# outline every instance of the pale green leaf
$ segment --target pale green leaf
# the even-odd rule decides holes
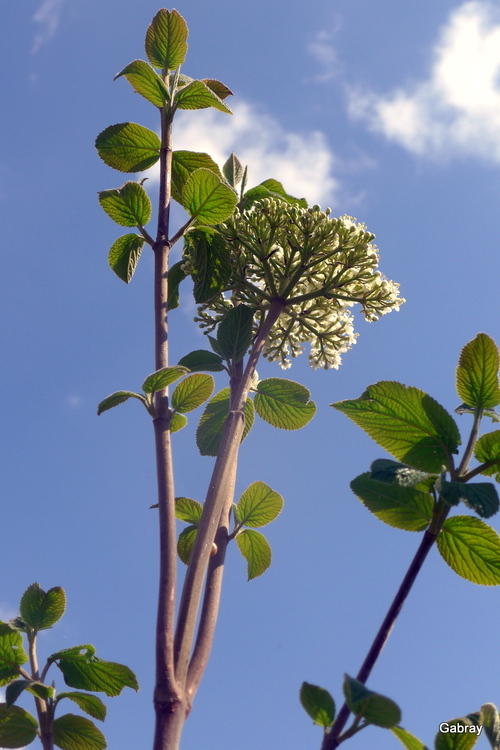
[[[124,391],[118,391],[107,397],[99,403],[97,413],[98,416],[104,412],[126,401],[130,398],[135,398],[141,401],[147,408],[147,404],[145,398],[141,395],[134,392]]]
[[[182,429],[186,426],[188,421],[186,417],[182,414],[174,413],[171,418],[170,425],[170,431],[172,434]]]
[[[206,407],[200,420],[196,435],[196,442],[201,455],[214,456],[218,454],[225,421],[229,413],[230,397],[230,393],[229,388],[225,388],[213,397]],[[253,424],[254,418],[254,411],[252,399],[247,399],[244,410],[245,423],[242,440],[246,437]]]
[[[478,714],[471,714],[467,716],[451,720],[443,723],[447,725],[450,731],[446,732],[440,731],[436,734],[435,741],[435,750],[471,750],[476,743],[478,736],[475,732],[466,731],[463,727],[472,727],[476,728],[480,725]],[[461,727],[461,731],[457,731],[457,727]]]
[[[316,411],[316,405],[310,400],[310,393],[307,388],[295,382],[279,378],[270,378],[259,382],[255,388],[256,394],[254,401],[255,408],[260,417],[275,427],[290,430],[295,430],[304,427],[312,418]]]
[[[235,519],[238,525],[243,525],[255,528],[264,526],[273,521],[279,514],[283,507],[283,497],[276,492],[263,482],[257,481],[249,486],[244,492],[235,507]]]
[[[222,170],[225,177],[231,186],[231,187],[236,188],[243,178],[244,169],[241,163],[233,151],[223,166]]]
[[[470,408],[492,408],[500,404],[500,389],[498,380],[499,362],[499,353],[496,344],[490,337],[483,333],[480,333],[462,349],[456,374],[457,384],[457,391],[460,397]]]
[[[248,581],[260,575],[271,565],[271,548],[265,537],[259,532],[249,529],[245,529],[236,534],[236,542],[241,553],[247,562]]]
[[[207,154],[203,152],[195,152],[178,150],[173,152],[172,157],[172,197],[182,204],[182,194],[186,183],[192,173],[197,169],[204,168],[212,172],[222,181],[222,176],[219,167],[213,159]]]
[[[485,468],[481,473],[488,476],[496,475],[496,481],[500,481],[500,429],[496,431],[482,435],[475,444],[474,453],[475,458],[481,463],[492,463],[489,467]]]
[[[407,750],[428,750],[428,748],[418,739],[413,735],[403,728],[399,726],[394,726],[390,730],[400,741]]]
[[[470,516],[454,516],[446,520],[437,540],[437,546],[444,560],[458,575],[476,584],[489,585],[500,585],[500,538],[494,530],[480,519]]]
[[[139,172],[147,169],[156,163],[159,159],[161,143],[155,132],[135,123],[120,123],[108,127],[97,136],[95,145],[101,159],[110,167],[126,173]]]
[[[169,100],[169,93],[162,78],[143,60],[135,60],[127,66],[115,76],[115,80],[123,75],[128,80],[135,92],[141,95],[157,107],[163,107],[165,102]]]
[[[184,186],[182,193],[182,204],[192,218],[196,219],[199,224],[213,225],[224,221],[233,211],[237,202],[236,192],[210,170],[205,168],[201,168],[193,171]]]
[[[99,192],[99,202],[103,209],[113,221],[122,226],[132,227],[133,226],[144,226],[150,221],[152,208],[150,199],[140,183],[132,181],[128,181],[118,188]]]
[[[145,379],[142,385],[143,392],[151,394],[164,389],[184,375],[188,372],[187,368],[177,365],[169,367],[161,368],[150,375]]]
[[[191,553],[196,537],[198,526],[196,525],[190,525],[181,532],[178,539],[177,550],[179,557],[184,564],[188,565]]]
[[[231,110],[202,80],[194,80],[190,83],[177,91],[174,101],[180,109],[185,109],[194,110],[212,107],[225,113],[232,114]]]
[[[215,384],[212,376],[201,373],[196,373],[187,376],[180,382],[172,393],[171,404],[172,408],[181,413],[187,413],[201,406],[211,395],[214,389]]]
[[[176,70],[184,61],[187,51],[188,28],[184,19],[175,9],[171,11],[162,8],[154,17],[147,31],[145,43],[145,48],[148,59],[153,66],[165,70]]]
[[[175,506],[176,518],[185,522],[196,525],[199,523],[203,509],[202,505],[198,502],[190,498],[182,497],[177,497],[175,500]]]

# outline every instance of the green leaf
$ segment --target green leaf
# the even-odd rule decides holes
[[[480,519],[469,516],[455,516],[446,520],[442,530],[437,539],[437,545],[440,553],[447,564],[460,576],[474,583],[485,585],[500,585],[500,538],[494,530]]]
[[[486,463],[491,461],[495,462],[491,466],[484,469],[481,473],[488,476],[496,475],[496,481],[500,481],[500,429],[496,431],[482,435],[475,444],[474,453],[475,458],[481,463]]]
[[[425,472],[421,472],[410,467],[404,464],[387,459],[377,459],[372,464],[370,468],[370,478],[379,482],[390,483],[396,483],[402,487],[412,487],[427,479],[430,475]]]
[[[495,705],[491,703],[486,703],[481,708],[482,722],[485,733],[492,748],[492,750],[499,750],[500,746],[500,717],[497,709]]]
[[[135,123],[120,123],[108,127],[97,136],[95,145],[101,159],[109,166],[122,172],[130,173],[146,170],[157,162],[159,158],[161,143],[155,132]]]
[[[114,80],[122,76],[126,78],[131,85],[135,92],[141,95],[154,105],[158,107],[163,107],[165,102],[169,100],[169,93],[162,78],[143,60],[135,60],[127,66],[115,76]]]
[[[219,345],[217,339],[207,334],[207,338],[211,346],[213,351],[220,356],[222,356],[222,353]]]
[[[296,204],[303,208],[307,208],[307,202],[304,198],[300,199],[294,197],[286,193],[281,183],[273,179],[269,179],[257,186],[248,190],[244,195],[243,200],[245,209],[249,208],[255,203],[266,198],[277,198],[291,204]]]
[[[436,734],[435,741],[435,750],[469,750],[475,745],[478,738],[477,734],[464,729],[463,727],[479,727],[479,714],[470,714],[470,715],[456,719],[451,720],[443,723],[448,725],[450,731],[445,733],[440,731]],[[460,727],[462,731],[455,731]]]
[[[218,232],[208,227],[203,227],[188,231],[185,240],[185,248],[190,250],[193,258],[193,269],[191,273],[194,283],[193,293],[196,302],[200,304],[211,301],[226,289],[232,270],[230,249]]]
[[[213,225],[222,222],[231,215],[237,202],[236,192],[210,170],[205,168],[201,168],[193,171],[184,186],[182,194],[182,204],[192,218],[196,218],[197,222],[201,224]]]
[[[167,310],[171,310],[177,308],[179,305],[179,284],[185,279],[187,275],[182,268],[184,261],[179,261],[171,266],[168,272],[168,291]]]
[[[249,529],[245,529],[236,534],[236,542],[241,553],[247,562],[248,581],[261,575],[271,565],[271,548],[266,538],[259,532]]]
[[[199,523],[203,509],[202,505],[198,502],[192,499],[184,497],[175,498],[175,507],[176,517],[180,520],[196,525]]]
[[[212,107],[225,113],[232,114],[231,110],[202,80],[194,80],[190,83],[177,91],[174,101],[180,109],[185,109],[194,110]]]
[[[142,185],[137,182],[131,181],[127,181],[120,188],[102,191],[99,194],[99,203],[103,209],[113,221],[122,226],[132,227],[133,226],[144,226],[150,221],[152,209],[151,202],[147,194]]]
[[[5,702],[8,707],[14,704],[23,691],[26,690],[35,696],[44,699],[53,698],[55,691],[54,687],[46,685],[38,681],[32,680],[20,679],[10,683],[7,687],[5,693]]]
[[[440,493],[444,500],[451,505],[456,505],[460,501],[464,502],[467,506],[475,511],[483,518],[488,518],[495,514],[499,508],[499,498],[495,486],[490,483],[482,483],[466,484],[459,482],[453,482],[443,481],[440,489]]]
[[[0,621],[0,686],[6,685],[19,676],[19,667],[27,662],[28,658],[23,647],[23,639],[20,633],[8,624]]]
[[[182,204],[182,194],[186,183],[192,173],[197,169],[204,168],[212,172],[222,181],[222,176],[219,167],[216,163],[208,154],[201,152],[195,152],[178,150],[173,152],[172,157],[172,197]]]
[[[180,360],[178,364],[189,369],[192,372],[202,371],[215,372],[222,371],[224,368],[222,364],[222,358],[216,354],[207,350],[196,350],[191,352]]]
[[[53,740],[55,745],[63,750],[104,750],[107,746],[106,739],[100,730],[88,719],[78,715],[70,714],[66,714],[54,720],[53,725]]]
[[[103,692],[110,697],[119,695],[125,686],[138,690],[137,680],[133,672],[124,665],[103,660],[95,656],[95,649],[91,646],[78,646],[58,652],[50,657],[49,661],[56,661],[57,665],[63,674],[67,686],[90,691]]]
[[[31,743],[37,735],[38,724],[35,718],[25,710],[17,706],[8,707],[4,704],[0,703],[0,747],[5,748],[21,748]]]
[[[224,175],[231,187],[236,188],[243,178],[244,169],[241,163],[233,151],[223,166],[222,170]]]
[[[462,349],[456,374],[456,382],[458,394],[466,404],[473,408],[491,408],[497,406],[500,402],[500,389],[498,380],[499,362],[499,353],[496,344],[490,337],[483,333],[480,333]]]
[[[134,392],[124,391],[118,391],[107,397],[99,403],[97,413],[98,416],[104,412],[126,401],[130,398],[135,398],[141,401],[147,408],[147,404],[145,398],[141,395]]]
[[[275,427],[290,430],[296,430],[305,426],[312,418],[316,412],[316,405],[310,400],[310,393],[307,388],[295,382],[279,378],[270,378],[259,382],[255,389],[256,393],[254,401],[255,408],[260,417]]]
[[[235,514],[235,519],[238,525],[245,525],[251,527],[262,527],[273,521],[279,514],[283,507],[283,497],[276,492],[263,482],[257,481],[249,486],[244,492],[234,510]]]
[[[368,723],[385,728],[391,728],[396,726],[401,721],[401,711],[395,702],[388,698],[382,695],[367,689],[365,685],[346,674],[343,687],[347,705],[355,716],[362,716],[365,720]]]
[[[201,455],[217,456],[222,436],[225,421],[229,413],[230,397],[230,392],[229,388],[225,388],[213,397],[206,407],[200,420],[196,435],[196,442]],[[252,399],[247,399],[244,409],[245,423],[242,439],[243,441],[252,427],[254,419],[254,409]]]
[[[225,84],[220,81],[216,79],[205,79],[199,79],[207,85],[210,90],[216,94],[219,98],[223,100],[229,96],[233,94],[233,93]]]
[[[57,702],[64,698],[68,698],[78,705],[80,709],[92,717],[101,721],[105,719],[107,710],[105,704],[96,696],[86,693],[74,691],[58,693]]]
[[[34,583],[26,590],[21,599],[20,606],[20,613],[23,620],[27,625],[37,631],[50,628],[61,618],[64,613],[66,606],[66,599],[64,590],[60,587],[53,587],[46,592],[42,590],[38,583]]]
[[[485,408],[483,411],[483,416],[488,417],[495,423],[500,422],[500,414],[493,408]],[[453,411],[457,412],[455,413],[462,415],[468,413],[474,415],[476,410],[466,404],[463,403]]]
[[[108,261],[111,268],[121,280],[128,284],[131,280],[133,276],[145,242],[142,236],[135,234],[127,234],[121,236],[114,242],[109,251],[108,257]]]
[[[236,363],[242,360],[246,353],[251,343],[253,332],[253,317],[254,313],[251,308],[242,304],[240,304],[227,311],[220,323],[217,330],[217,340],[221,354],[226,360]]]
[[[175,9],[171,11],[162,8],[154,17],[147,31],[145,43],[145,48],[148,59],[152,65],[163,70],[175,70],[181,66],[184,61],[187,51],[188,28],[184,19]]]
[[[331,404],[334,408],[344,413],[366,432],[374,440],[397,459],[417,469],[433,473],[439,473],[443,465],[450,467],[450,454],[456,453],[460,438],[457,426],[450,414],[437,402],[421,390],[391,381],[382,381],[368,387],[361,397],[355,400],[348,400]]]
[[[312,719],[314,723],[327,729],[333,724],[335,716],[335,704],[333,698],[327,690],[318,686],[303,681],[300,692],[300,702],[307,713]]]
[[[189,563],[190,556],[196,537],[198,526],[196,525],[190,525],[183,530],[179,536],[177,546],[177,550],[179,557],[184,564],[188,565]]]
[[[215,386],[214,378],[208,374],[196,373],[186,376],[177,386],[172,394],[171,405],[177,412],[183,413],[187,413],[201,406],[211,395]]]
[[[188,372],[187,368],[178,365],[159,369],[147,377],[142,384],[142,388],[145,393],[154,393],[163,390]]]
[[[385,484],[371,478],[369,472],[357,476],[350,484],[352,491],[375,516],[388,525],[408,531],[422,531],[427,528],[432,518],[433,508],[433,500],[429,492],[424,492],[412,487],[402,487],[396,484]]]
[[[400,741],[407,750],[428,750],[428,748],[418,739],[403,728],[399,726],[394,726],[390,730]]]
[[[171,418],[170,425],[170,431],[172,434],[184,428],[187,424],[188,420],[184,415],[178,413],[174,413]]]

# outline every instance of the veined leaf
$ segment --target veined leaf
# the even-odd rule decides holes
[[[500,717],[497,709],[495,705],[491,703],[486,703],[481,708],[482,721],[483,727],[488,739],[493,750],[499,750],[500,746]]]
[[[242,495],[234,509],[235,519],[238,525],[243,525],[251,527],[259,527],[264,526],[273,521],[279,514],[283,507],[283,497],[276,492],[263,482],[258,481],[251,484]]]
[[[28,658],[23,647],[23,640],[20,632],[13,628],[8,624],[0,621],[0,686],[6,685],[19,676],[19,667],[27,662]]]
[[[50,628],[61,618],[64,613],[66,605],[66,599],[64,590],[60,587],[53,587],[46,592],[42,590],[38,583],[34,583],[26,590],[21,599],[20,606],[20,613],[23,620],[30,628],[37,631]]]
[[[157,107],[163,107],[165,102],[169,100],[169,93],[162,78],[143,60],[135,60],[127,66],[115,76],[114,80],[122,76],[126,78],[131,85],[135,92],[141,95],[150,102]]]
[[[422,531],[427,528],[432,518],[433,508],[433,500],[429,492],[423,492],[414,487],[402,487],[396,484],[386,484],[370,478],[370,473],[364,473],[355,478],[350,485],[353,492],[374,515],[382,521],[391,526],[410,531]]]
[[[194,80],[190,83],[177,91],[174,101],[180,109],[189,109],[194,110],[212,107],[225,113],[232,114],[231,110],[202,80]]]
[[[182,414],[174,413],[171,418],[170,425],[170,431],[172,434],[182,429],[186,426],[188,421],[186,417]]]
[[[225,177],[231,186],[231,187],[236,188],[243,178],[244,169],[241,163],[233,151],[223,166],[222,170]]]
[[[183,530],[179,536],[177,546],[177,550],[179,557],[184,564],[188,565],[191,553],[196,537],[198,526],[196,525],[190,525]]]
[[[203,510],[203,506],[198,502],[192,499],[184,497],[175,498],[175,505],[176,517],[180,520],[195,525],[199,523]]]
[[[140,394],[134,392],[124,391],[118,391],[107,397],[99,403],[97,413],[98,416],[104,412],[126,401],[130,398],[135,398],[139,400],[148,408],[148,405],[145,398]]]
[[[467,405],[473,408],[492,408],[500,404],[500,388],[498,380],[499,362],[499,353],[496,344],[490,337],[483,333],[480,333],[462,349],[456,374],[457,382],[457,391],[460,397]]]
[[[187,368],[192,372],[202,371],[207,372],[218,372],[223,370],[222,359],[220,356],[207,350],[196,350],[191,352],[180,360],[178,364]]]
[[[183,379],[175,389],[172,395],[171,402],[172,407],[177,411],[181,413],[187,413],[201,406],[211,395],[214,389],[215,384],[212,376],[201,373],[196,373],[189,375]]]
[[[207,85],[209,89],[215,93],[219,98],[223,100],[229,96],[233,94],[233,93],[225,84],[220,81],[216,79],[205,79],[199,79]]]
[[[250,529],[245,529],[236,534],[236,542],[241,553],[247,562],[248,581],[261,575],[270,566],[272,553],[269,543],[261,533]]]
[[[218,453],[223,432],[224,423],[229,413],[230,397],[230,393],[229,388],[225,388],[213,397],[205,408],[198,427],[196,435],[196,442],[201,455],[216,456]],[[242,440],[246,437],[253,424],[254,418],[254,411],[252,399],[247,399],[244,410],[245,424]]]
[[[92,717],[102,721],[105,719],[107,710],[105,704],[97,696],[86,693],[75,691],[73,691],[59,693],[57,696],[57,703],[64,698],[68,698],[78,705],[80,709]]]
[[[118,238],[113,244],[110,249],[108,257],[108,261],[111,268],[121,280],[128,284],[131,280],[133,276],[145,242],[142,236],[134,234],[126,234]]]
[[[163,70],[175,70],[181,66],[184,61],[187,51],[188,28],[184,19],[175,9],[171,11],[162,8],[154,17],[147,31],[145,43],[146,54],[152,65]]]
[[[491,476],[496,475],[496,481],[500,481],[500,429],[496,431],[482,435],[475,444],[474,453],[475,458],[481,463],[495,461],[495,463],[481,472],[484,475]]]
[[[331,404],[335,408],[344,413],[369,434],[368,435],[397,459],[417,469],[433,473],[439,473],[443,465],[448,466],[450,462],[450,454],[456,453],[460,438],[457,426],[450,414],[437,402],[421,390],[391,381],[383,381],[368,387],[361,397],[355,400],[348,400]]]
[[[195,152],[178,150],[173,152],[172,157],[172,197],[182,204],[182,194],[186,183],[192,173],[196,170],[202,168],[210,170],[222,181],[222,176],[219,167],[216,163],[208,154],[201,152]]]
[[[251,343],[253,332],[253,317],[254,313],[251,308],[243,304],[240,304],[228,310],[219,324],[217,331],[217,339],[219,347],[223,357],[227,360],[235,363],[241,361],[245,355]]]
[[[194,285],[193,293],[196,302],[200,304],[208,302],[218,296],[221,292],[225,291],[232,272],[230,249],[219,233],[211,228],[207,227],[199,227],[187,232],[185,239],[185,247],[193,252],[194,256],[192,274]]]
[[[65,682],[68,686],[89,691],[102,692],[111,697],[120,694],[124,687],[129,687],[138,691],[138,684],[135,675],[129,668],[122,664],[106,661],[97,657],[88,649],[81,653],[86,647],[76,647],[66,650],[50,657],[50,661],[56,661],[57,665],[63,674]]]
[[[103,209],[113,221],[122,226],[132,227],[133,226],[144,226],[150,221],[152,208],[150,199],[140,183],[132,181],[128,181],[119,188],[102,191],[99,194],[99,203]]]
[[[182,204],[189,214],[193,218],[200,224],[213,225],[224,221],[233,211],[237,202],[237,196],[234,190],[221,180],[210,170],[203,167],[192,172],[185,184],[182,193]]]
[[[475,733],[471,733],[462,729],[462,732],[451,732],[447,733],[437,732],[435,739],[435,750],[470,750],[476,743],[478,737]],[[471,714],[467,716],[451,720],[447,722],[450,726],[461,725],[462,727],[475,726],[479,726],[479,714]]]
[[[442,530],[437,539],[437,545],[440,553],[447,564],[460,576],[474,583],[484,585],[500,585],[500,538],[494,530],[480,519],[469,516],[454,516],[446,520]]]
[[[37,735],[38,724],[35,718],[25,710],[17,706],[8,707],[4,704],[0,702],[0,747],[5,748],[22,748],[31,743]]]
[[[107,746],[106,739],[100,730],[88,719],[79,715],[69,714],[64,714],[53,721],[53,740],[55,745],[63,750],[104,750]]]
[[[295,382],[279,378],[270,378],[259,382],[255,388],[256,394],[254,401],[255,408],[260,417],[270,424],[281,429],[294,430],[304,427],[312,418],[316,412],[316,405],[310,400],[310,393],[307,388]]]
[[[400,741],[407,750],[428,750],[428,748],[419,740],[403,728],[399,726],[394,726],[390,730]]]
[[[327,729],[333,724],[335,717],[335,704],[333,698],[327,690],[318,686],[303,681],[300,692],[300,702],[307,713],[312,719],[314,723]]]
[[[145,393],[154,393],[163,390],[188,372],[187,368],[177,365],[169,367],[161,368],[150,375],[145,379],[142,385],[142,388]]]
[[[159,158],[161,143],[156,133],[140,125],[133,123],[120,123],[108,127],[97,136],[95,144],[100,158],[109,166],[120,171],[128,173],[146,170],[157,162]]]
[[[345,674],[343,689],[347,704],[349,708],[355,716],[362,716],[368,723],[385,728],[391,728],[396,726],[401,721],[401,711],[395,702],[388,698],[382,695],[367,689],[365,685]]]

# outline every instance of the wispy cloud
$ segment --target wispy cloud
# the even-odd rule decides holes
[[[334,39],[338,30],[338,25],[329,31],[324,29],[318,32],[307,46],[307,49],[311,56],[315,58],[321,69],[313,78],[316,82],[326,82],[337,76],[339,65],[337,53],[334,43]]]
[[[254,106],[241,101],[233,107],[233,116],[224,115],[208,109],[198,112],[181,113],[176,122],[174,149],[207,152],[221,166],[233,150],[244,165],[249,167],[249,186],[255,185],[266,179],[273,178],[281,181],[288,192],[299,197],[305,197],[309,202],[335,206],[339,184],[333,173],[335,157],[328,144],[325,136],[320,130],[303,133],[286,131],[277,121]]]
[[[414,153],[431,158],[449,158],[456,155],[470,155],[500,162],[500,8],[496,5],[478,0],[472,0],[461,5],[452,12],[443,28],[434,49],[429,75],[416,84],[381,95],[373,92],[358,90],[350,97],[350,112],[353,117],[364,120],[373,131],[379,132]]]
[[[56,33],[60,21],[64,0],[44,0],[32,18],[32,21],[37,24],[38,31],[35,35],[31,53],[36,54],[42,46],[52,40]]]

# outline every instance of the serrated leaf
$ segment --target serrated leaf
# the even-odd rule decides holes
[[[184,356],[178,363],[178,364],[187,368],[192,372],[202,371],[207,372],[218,372],[223,370],[222,358],[216,354],[207,350],[195,350]]]
[[[221,356],[222,356],[222,353],[219,345],[217,339],[207,334],[207,338],[214,352],[215,353]]]
[[[192,499],[184,497],[175,498],[175,508],[176,518],[182,521],[195,525],[199,523],[203,510],[203,506],[198,502]]]
[[[463,729],[460,733],[452,730],[446,733],[440,731],[436,734],[435,741],[435,750],[470,750],[476,743],[479,736]],[[457,726],[466,727],[479,727],[479,718],[478,714],[470,714],[470,715],[442,723],[448,724],[450,729]]]
[[[371,478],[369,472],[357,476],[350,484],[352,491],[375,516],[388,525],[408,531],[422,531],[427,528],[432,518],[433,508],[433,500],[430,494],[411,487],[402,487],[396,484],[384,484]]]
[[[98,416],[104,412],[126,401],[130,398],[135,398],[141,401],[147,408],[147,404],[145,398],[141,395],[134,392],[124,391],[118,391],[107,397],[99,403],[97,413]]]
[[[446,520],[442,530],[437,539],[437,545],[440,553],[447,564],[460,576],[474,583],[484,585],[500,585],[500,538],[494,530],[480,519],[469,516],[454,516]]]
[[[223,432],[224,424],[229,412],[230,398],[230,392],[229,388],[225,388],[213,397],[206,407],[201,418],[196,434],[196,443],[201,455],[212,456],[217,456]],[[245,422],[242,438],[242,442],[252,427],[254,419],[254,411],[252,399],[247,399],[244,410]]]
[[[192,172],[185,184],[182,193],[182,204],[191,217],[196,219],[198,224],[214,225],[223,221],[231,215],[237,203],[237,196],[233,189],[219,179],[210,169],[200,168]]]
[[[223,166],[222,170],[225,177],[231,186],[231,187],[236,188],[243,178],[244,169],[241,163],[233,151]]]
[[[300,702],[307,713],[312,719],[314,723],[327,729],[333,724],[335,717],[335,704],[333,698],[327,690],[318,686],[303,681],[300,692]]]
[[[396,483],[403,487],[412,487],[429,478],[429,473],[419,471],[399,462],[395,462],[389,459],[377,459],[372,464],[370,468],[370,478],[380,482],[389,483]]]
[[[135,92],[141,95],[154,105],[161,108],[169,98],[169,93],[162,78],[143,60],[135,60],[127,66],[115,76],[114,80],[122,76],[126,78],[131,85]]]
[[[207,85],[209,89],[215,93],[219,98],[223,100],[229,96],[234,94],[225,84],[220,81],[216,79],[208,79],[202,78],[201,81]]]
[[[114,242],[109,251],[108,257],[108,261],[111,268],[121,280],[128,284],[131,280],[133,276],[145,242],[144,237],[134,234],[127,234],[121,236]]]
[[[105,719],[107,710],[105,704],[96,696],[86,693],[74,691],[58,693],[57,702],[64,698],[68,698],[78,705],[80,709],[92,717],[101,721]]]
[[[171,310],[177,308],[179,305],[179,284],[186,278],[186,274],[183,269],[184,261],[179,261],[171,266],[168,272],[168,289],[167,310]]]
[[[187,51],[188,28],[184,19],[175,9],[171,11],[162,8],[154,17],[147,31],[145,43],[145,48],[148,59],[152,65],[163,70],[176,70],[184,61]]]
[[[394,726],[390,730],[400,741],[407,750],[428,750],[428,748],[418,739],[413,735],[403,728],[399,726]]]
[[[188,232],[185,238],[185,246],[190,252],[193,259],[193,265],[191,274],[194,282],[193,294],[196,302],[202,304],[213,299],[225,291],[232,272],[230,249],[219,233],[208,227],[200,227]]]
[[[483,475],[490,476],[496,475],[496,481],[500,481],[500,429],[482,436],[477,441],[474,448],[474,457],[481,463],[486,463],[492,461],[496,461],[492,465],[481,472]]]
[[[186,426],[188,422],[187,418],[183,414],[176,413],[172,415],[170,423],[170,431],[172,434],[182,429]]]
[[[8,707],[14,704],[23,691],[26,690],[35,696],[45,700],[54,696],[55,691],[54,687],[46,685],[38,681],[22,679],[20,680],[16,680],[8,685],[5,692],[5,702]]]
[[[499,750],[500,746],[500,717],[497,709],[495,705],[491,703],[487,703],[481,707],[482,723],[485,733],[492,748],[492,750]]]
[[[139,172],[147,169],[156,163],[159,159],[161,143],[155,132],[135,123],[120,123],[108,127],[97,136],[95,145],[101,159],[110,167],[126,173]]]
[[[214,389],[215,385],[213,377],[209,375],[201,373],[196,373],[187,376],[180,382],[172,393],[171,402],[172,408],[181,413],[187,413],[201,406],[211,395]]]
[[[38,724],[35,718],[25,710],[17,706],[8,707],[4,704],[0,703],[0,747],[5,748],[22,748],[31,743],[37,735]]]
[[[469,507],[478,513],[482,518],[488,518],[495,514],[499,508],[499,498],[495,486],[490,483],[482,483],[466,484],[459,482],[451,482],[445,481],[441,483],[440,493],[444,500],[451,505],[455,505],[462,501]]]
[[[201,152],[195,152],[179,150],[172,153],[172,197],[182,204],[182,194],[186,183],[192,173],[197,169],[204,168],[213,172],[222,182],[222,176],[219,167],[216,163],[207,153]]]
[[[300,199],[294,197],[286,193],[281,183],[273,179],[269,179],[258,185],[248,190],[244,195],[243,200],[244,208],[247,209],[257,202],[267,198],[277,198],[286,202],[286,203],[299,205],[300,207],[307,208],[307,202],[304,198]]]
[[[217,331],[217,340],[221,354],[226,360],[236,363],[242,360],[246,353],[250,345],[253,334],[253,319],[254,311],[246,305],[241,304],[228,310],[219,324]]]
[[[107,746],[106,739],[100,730],[88,719],[78,715],[70,714],[66,714],[55,719],[53,723],[53,740],[55,745],[63,750],[104,750]]]
[[[99,203],[103,209],[113,221],[122,226],[132,227],[133,226],[144,226],[150,221],[152,209],[151,202],[147,194],[142,185],[137,182],[132,181],[128,181],[118,188],[99,192]]]
[[[456,453],[460,438],[457,426],[450,414],[434,399],[419,389],[391,381],[382,381],[368,387],[361,397],[355,400],[348,400],[331,404],[334,408],[342,412],[368,433],[370,437],[397,459],[415,468],[426,472],[439,473],[443,465],[450,466],[450,454]]]
[[[66,599],[64,590],[60,587],[54,587],[45,592],[38,583],[34,583],[25,591],[21,599],[20,606],[20,613],[24,622],[33,629],[37,631],[50,628],[61,618],[64,613],[66,606]]]
[[[480,333],[462,349],[456,374],[456,382],[458,394],[466,404],[473,408],[492,408],[500,404],[500,388],[498,380],[499,362],[499,353],[496,344],[490,337],[483,333]]]
[[[396,726],[401,721],[401,711],[395,702],[388,698],[382,695],[367,689],[364,684],[345,674],[343,689],[347,704],[349,708],[355,716],[362,716],[366,722],[378,726],[389,729]]]
[[[122,664],[106,661],[95,656],[95,651],[92,647],[80,646],[65,650],[51,656],[50,661],[56,661],[57,665],[63,674],[65,682],[68,686],[90,691],[103,692],[109,696],[118,696],[126,686],[138,691],[138,684],[135,675],[129,668]]]
[[[195,541],[198,528],[198,525],[191,525],[187,527],[180,533],[177,544],[177,552],[182,562],[187,565],[189,564],[190,555]]]
[[[245,529],[236,534],[236,542],[241,553],[247,562],[248,581],[261,575],[270,566],[272,557],[271,548],[266,538],[259,532],[249,529]]]
[[[263,482],[257,481],[249,486],[244,492],[235,507],[235,519],[238,525],[243,525],[255,528],[264,526],[276,519],[283,507],[283,497],[273,490]]]
[[[28,657],[23,648],[23,639],[20,633],[8,624],[0,621],[0,686],[6,685],[19,676],[19,667],[27,662]]]
[[[177,91],[174,100],[179,109],[183,109],[194,110],[212,107],[225,113],[232,114],[231,110],[202,80],[194,80],[190,83]]]
[[[281,429],[294,430],[301,429],[310,421],[316,412],[316,405],[310,400],[310,391],[299,383],[279,378],[270,378],[259,382],[255,388],[256,394],[254,401],[255,408],[260,417],[273,426]]]
[[[187,368],[178,365],[159,369],[147,377],[142,384],[142,388],[145,393],[154,393],[163,390],[188,372]]]

